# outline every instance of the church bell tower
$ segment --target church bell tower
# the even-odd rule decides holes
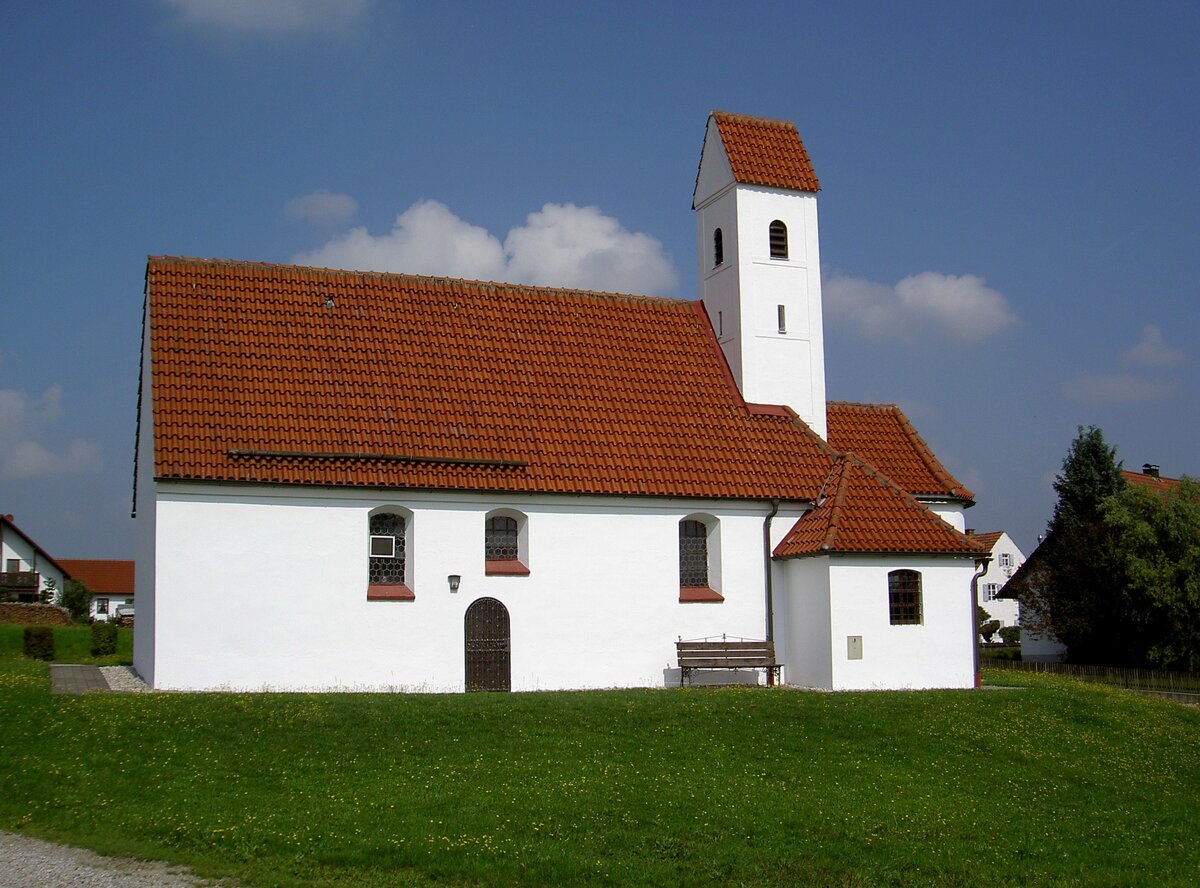
[[[697,223],[700,294],[736,382],[747,402],[787,405],[824,439],[827,434],[820,267],[816,196],[820,186],[794,123],[715,112],[709,116],[693,200]]]

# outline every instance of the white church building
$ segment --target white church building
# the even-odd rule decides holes
[[[714,112],[708,122],[693,201],[699,244],[699,301],[235,261],[152,257],[147,265],[135,500],[138,529],[135,669],[157,689],[464,691],[671,686],[680,683],[675,641],[708,638],[771,639],[786,683],[828,689],[972,687],[975,681],[974,577],[983,550],[965,535],[963,513],[974,497],[945,470],[896,406],[826,402],[816,177],[794,124]]]

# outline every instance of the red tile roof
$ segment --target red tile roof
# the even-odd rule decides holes
[[[60,563],[73,579],[83,582],[91,593],[133,596],[134,592],[135,561],[125,560],[62,559]]]
[[[1126,470],[1121,470],[1120,474],[1125,481],[1133,487],[1159,491],[1173,490],[1180,486],[1180,479],[1151,475],[1144,472],[1137,472]]]
[[[830,401],[827,405],[828,443],[838,451],[851,451],[870,463],[903,489],[917,496],[945,496],[970,501],[974,501],[974,494],[954,478],[942,465],[899,408],[889,404],[863,404]]]
[[[799,191],[818,192],[820,186],[805,148],[793,122],[744,116],[714,110],[711,117],[715,120],[735,179],[739,183]]]
[[[983,548],[985,551],[990,552],[1004,532],[993,532],[979,533],[969,532],[968,536]]]
[[[736,391],[706,315],[698,302],[445,279],[226,261],[151,257],[146,274],[154,411],[155,473],[158,478],[292,484],[630,495],[813,499],[829,470],[832,456],[824,442],[787,411],[747,406]]]
[[[823,488],[817,507],[800,518],[774,552],[777,557],[798,557],[828,554],[912,553],[969,556],[982,555],[984,550],[854,454],[845,454],[832,470]]]

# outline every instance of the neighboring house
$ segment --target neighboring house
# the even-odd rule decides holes
[[[968,529],[967,534],[986,551],[993,555],[986,571],[977,581],[978,603],[995,620],[1003,626],[1019,626],[1019,604],[1015,598],[1001,597],[1004,587],[1026,559],[1011,538],[1004,531],[980,533]]]
[[[1067,655],[1067,647],[1049,631],[1039,631],[1023,626],[1021,636],[1022,659],[1035,662],[1061,662]],[[1120,475],[1130,486],[1159,491],[1168,491],[1180,486],[1180,479],[1161,477],[1159,466],[1147,463],[1140,473],[1128,470],[1121,470]],[[1038,572],[1043,571],[1040,544],[1013,576],[1007,593],[1015,598],[1032,583],[1036,589]]]
[[[0,515],[0,600],[35,603],[47,598],[52,599],[51,603],[59,603],[65,580],[70,578],[70,573],[35,542],[15,525],[12,514]]]
[[[61,563],[74,579],[83,582],[91,593],[90,615],[94,620],[105,621],[115,617],[117,607],[134,604],[134,587],[135,562],[125,560],[63,559]]]
[[[961,531],[973,496],[945,470],[895,406],[826,403],[815,173],[793,124],[717,113],[709,118],[694,195],[700,249],[700,302],[438,278],[154,256],[147,266],[135,501],[139,532],[135,667],[156,688],[515,690],[652,686],[677,683],[676,639],[735,637],[773,640],[788,683],[831,689],[973,687],[975,626],[970,583],[982,550]]]

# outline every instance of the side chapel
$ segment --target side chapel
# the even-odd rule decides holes
[[[251,262],[151,257],[147,265],[134,501],[138,530],[135,668],[156,689],[463,691],[663,686],[677,684],[676,640],[724,637],[773,640],[785,683],[827,689],[970,687],[974,684],[974,581],[980,547],[964,535],[963,513],[974,497],[941,465],[898,407],[826,401],[816,175],[793,123],[715,112],[709,118],[693,197],[698,237],[699,301]]]

